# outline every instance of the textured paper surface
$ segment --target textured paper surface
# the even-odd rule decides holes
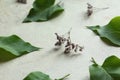
[[[3,36],[8,36],[12,34],[15,34],[19,36],[26,41],[27,41],[36,46],[44,48],[42,50],[25,55],[7,62],[1,63],[0,64],[0,80],[21,80],[29,73],[33,71],[41,71],[45,73],[50,74],[52,78],[56,78],[64,76],[66,74],[70,73],[71,75],[68,80],[89,80],[89,74],[88,67],[91,63],[90,61],[91,57],[95,58],[97,62],[102,63],[107,56],[114,55],[120,57],[120,48],[118,47],[109,46],[106,44],[97,36],[90,30],[86,28],[86,26],[95,25],[104,25],[108,23],[113,17],[118,16],[119,16],[120,12],[120,4],[119,6],[120,0],[63,0],[65,10],[62,15],[58,16],[58,17],[46,22],[41,22],[35,23],[37,22],[29,23],[25,23],[23,24],[22,22],[26,16],[32,6],[32,4],[33,0],[28,0],[28,2],[25,6],[25,4],[19,4],[14,0],[0,0],[0,35]],[[81,55],[79,56],[67,56],[62,54],[63,50],[54,51],[54,44],[56,41],[56,37],[53,33],[58,32],[59,34],[63,34],[67,32],[72,26],[72,28],[71,37],[73,41],[74,42],[84,46],[85,48]],[[85,16],[86,8],[86,3],[89,2],[96,7],[101,8],[105,7],[109,7],[109,9],[101,11],[96,11],[92,16],[88,18]]]

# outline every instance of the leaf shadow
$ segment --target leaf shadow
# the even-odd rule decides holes
[[[84,20],[88,20],[91,16],[88,16],[86,11],[85,13],[84,11],[83,16]]]
[[[48,51],[48,53],[52,53],[60,51],[62,48],[62,46],[59,46],[55,47]]]
[[[73,54],[72,52],[67,54],[66,55],[63,51],[61,54],[58,54],[58,57],[63,56],[69,59],[78,57],[82,54]]]

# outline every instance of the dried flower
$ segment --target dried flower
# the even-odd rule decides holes
[[[27,0],[17,0],[17,2],[25,4],[27,3]]]
[[[70,28],[70,31],[67,32],[68,37],[66,39],[63,34],[63,36],[61,36],[56,33],[55,34],[57,38],[58,41],[55,43],[55,46],[62,46],[60,45],[65,44],[65,48],[64,53],[67,54],[72,52],[70,51],[74,51],[76,53],[81,52],[83,49],[84,48],[78,45],[79,44],[72,43],[70,35],[71,30]]]
[[[64,38],[64,37],[59,35],[56,33],[55,34],[56,36],[58,41],[55,43],[55,46],[62,46],[60,45],[64,44],[65,40],[66,42],[66,38]]]
[[[93,13],[94,12],[96,11],[94,10],[98,11],[108,9],[109,7],[102,8],[98,8],[94,7],[89,3],[87,3],[87,15],[88,17],[92,15]]]
[[[91,4],[87,3],[87,15],[90,16],[92,15],[93,11],[93,6]]]

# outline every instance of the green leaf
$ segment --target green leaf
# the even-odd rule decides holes
[[[63,11],[65,10],[58,4],[54,5],[55,1],[56,0],[35,0],[34,4],[33,2],[33,7],[30,11],[28,15],[24,20],[23,22],[25,23],[26,22],[39,22],[46,21],[56,16]]]
[[[115,46],[120,46],[120,16],[113,18],[107,25],[103,26],[102,27],[98,25],[97,26],[93,26],[87,27],[90,29],[95,32],[95,33],[101,37],[101,39],[102,39],[106,42],[110,44],[114,44],[114,46],[117,45]]]
[[[104,62],[102,66],[98,65],[96,65],[94,64],[89,67],[90,75],[90,80],[120,80],[120,59],[115,56],[111,56],[107,58]]]
[[[39,71],[35,71],[37,72],[32,72],[26,76],[23,80],[53,80],[49,77],[50,76],[46,74]],[[57,80],[63,80],[71,74],[69,74],[65,76],[64,77],[59,79],[54,79]]]
[[[14,58],[20,56],[24,54],[26,54],[33,51],[39,50],[39,48],[37,47],[32,46],[31,44],[22,40],[22,39],[15,35],[11,35],[13,36],[4,37],[0,37],[0,61],[8,60],[12,58]]]
[[[107,58],[103,64],[102,66],[114,79],[115,80],[120,80],[120,59],[115,56],[110,56],[112,57]]]
[[[113,80],[111,76],[100,66],[99,65],[97,66],[93,65],[89,67],[90,75],[90,80]]]
[[[41,72],[40,72],[36,71],[38,72],[33,72],[28,75],[28,76],[23,79],[24,80],[51,80],[49,76],[50,75],[45,74]]]

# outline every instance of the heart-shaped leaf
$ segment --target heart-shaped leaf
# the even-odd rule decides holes
[[[97,65],[98,66],[93,65],[89,67],[90,73],[90,80],[114,80],[112,78],[101,66]]]
[[[35,0],[34,4],[33,2],[33,7],[30,11],[28,15],[24,20],[23,22],[25,23],[26,22],[37,22],[46,21],[56,16],[61,12],[65,10],[58,4],[54,5],[55,1],[56,0]]]
[[[120,80],[120,59],[115,56],[111,56],[107,58],[104,62],[102,66],[98,65],[99,64],[96,65],[95,63],[89,67],[90,75],[90,80]]]
[[[43,73],[38,71],[30,73],[27,77],[24,78],[24,80],[51,80],[51,77],[50,79],[49,75]]]
[[[115,80],[120,80],[120,59],[115,56],[110,56],[112,57],[108,57],[105,61],[102,66],[113,78]]]
[[[37,72],[32,72],[25,77],[24,80],[53,80],[49,77],[50,76],[46,74],[39,71],[35,71]],[[63,80],[71,74],[69,74],[59,79],[54,79],[57,80]]]
[[[100,36],[105,42],[110,43],[115,45],[120,46],[120,16],[113,18],[107,25],[103,26],[102,27],[98,25],[97,26],[93,26],[87,27],[90,29]]]

